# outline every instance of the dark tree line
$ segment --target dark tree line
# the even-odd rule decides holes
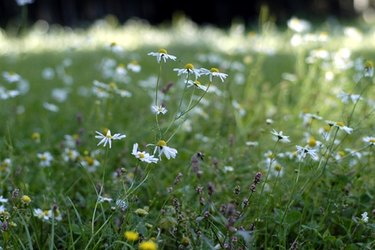
[[[198,1],[194,0],[156,0],[35,0],[35,2],[28,6],[28,18],[30,22],[42,19],[52,23],[57,23],[69,26],[80,26],[88,24],[92,21],[104,17],[109,14],[115,15],[121,23],[132,17],[137,17],[147,20],[151,23],[156,24],[166,21],[170,21],[175,13],[179,12],[183,13],[194,21],[201,24],[210,23],[222,26],[230,25],[233,19],[240,19],[245,22],[252,22],[258,19],[260,7],[265,4],[268,5],[272,15],[276,17],[276,21],[280,21],[284,22],[292,15],[296,15],[307,18],[325,18],[328,16],[335,16],[339,18],[353,17],[355,13],[353,9],[353,0],[205,0]],[[21,8],[17,5],[15,0],[0,0],[0,25],[3,27],[17,21],[21,12]]]

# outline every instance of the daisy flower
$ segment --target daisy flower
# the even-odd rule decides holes
[[[370,146],[374,146],[375,144],[375,137],[369,137],[371,136],[367,137],[364,137],[363,140],[364,142],[369,143]]]
[[[22,78],[19,74],[12,72],[3,72],[2,75],[6,81],[8,81],[10,83],[17,82],[21,80]]]
[[[164,107],[160,105],[156,106],[158,105],[152,105],[151,109],[153,113],[157,115],[161,114],[165,114],[167,113],[167,109]]]
[[[169,59],[170,59],[174,61],[176,60],[176,56],[175,56],[168,54],[167,50],[165,49],[159,49],[159,51],[157,52],[151,52],[146,55],[155,56],[156,58],[158,63],[162,62],[160,61],[163,60],[165,64],[168,58]]]
[[[40,160],[40,166],[43,167],[49,167],[51,166],[51,162],[53,159],[53,157],[50,152],[46,151],[48,152],[38,153],[37,156]]]
[[[202,75],[208,75],[211,82],[212,82],[214,76],[215,77],[219,77],[223,83],[226,78],[227,78],[228,74],[224,73],[222,73],[218,70],[220,69],[215,68],[211,68],[210,70],[203,68],[201,69],[200,70]]]
[[[364,68],[364,76],[367,77],[372,77],[374,73],[374,67],[372,61],[367,60],[365,63]]]
[[[101,140],[100,141],[97,145],[98,146],[102,144],[103,144],[104,148],[108,143],[110,149],[112,145],[112,140],[120,140],[126,137],[126,135],[123,135],[119,133],[117,133],[113,135],[111,135],[111,132],[108,128],[106,135],[104,135],[101,133],[97,131],[96,132],[97,135],[94,137]]]
[[[353,128],[348,127],[343,123],[345,122],[334,122],[336,123],[332,126],[334,126],[340,129],[341,130],[345,131],[347,134],[351,134],[353,130]]]
[[[196,80],[201,74],[201,69],[195,69],[193,64],[189,63],[187,64],[186,64],[184,68],[174,68],[173,71],[176,71],[178,75],[178,76],[183,75],[187,75],[191,74],[195,75]]]
[[[274,128],[272,132],[271,130],[271,134],[272,134],[275,141],[279,141],[283,143],[288,143],[290,142],[289,137],[290,136],[285,136],[282,131],[277,132]]]
[[[355,103],[362,99],[362,97],[360,95],[356,94],[350,94],[343,92],[342,92],[337,95],[337,97],[345,104],[347,104],[351,99],[352,103]]]
[[[167,145],[166,141],[162,140],[160,140],[156,145],[154,153],[155,154],[157,150],[159,154],[159,158],[161,158],[161,155],[164,154],[167,159],[174,158],[175,158],[178,151],[175,149],[167,146]]]
[[[319,159],[318,154],[317,156],[316,151],[315,149],[311,149],[308,147],[307,146],[303,147],[296,145],[297,151],[297,156],[299,160],[301,160],[305,158],[308,155],[315,161]]]
[[[207,87],[203,85],[197,80],[194,81],[190,80],[187,83],[187,87],[191,87],[194,86],[201,90],[206,91],[207,91],[208,87]]]
[[[141,71],[141,67],[137,61],[133,61],[131,62],[127,65],[127,69],[132,71],[133,72],[137,73]]]
[[[0,203],[7,203],[8,201],[8,199],[4,198],[3,197],[1,194],[0,199]]]
[[[138,148],[138,143],[135,143],[133,146],[132,155],[133,155],[138,159],[141,161],[148,163],[157,163],[158,161],[158,159],[148,153],[147,153],[144,151],[139,151]]]
[[[43,210],[45,211],[41,210],[43,209],[37,208],[33,210],[33,214],[34,216],[39,218],[40,219],[45,220],[43,221],[48,221],[50,218],[48,214],[48,210]]]
[[[368,219],[368,214],[369,213],[365,212],[361,214],[361,220],[365,223],[367,223],[369,218]]]
[[[106,197],[99,195],[98,198],[98,203],[102,203],[107,202],[109,203],[112,202],[113,199],[108,197]]]

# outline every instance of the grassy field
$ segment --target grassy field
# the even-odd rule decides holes
[[[248,30],[241,24],[234,24],[226,30],[213,27],[200,27],[185,19],[176,19],[171,26],[153,27],[141,21],[130,21],[121,27],[110,19],[98,21],[85,31],[54,27],[42,22],[36,24],[20,37],[0,31],[0,99],[1,104],[0,179],[0,246],[4,249],[313,249],[375,249],[374,197],[375,193],[374,155],[375,135],[373,62],[375,58],[375,31],[373,27],[358,24],[356,28],[333,23],[312,27],[302,20],[292,19],[283,30],[264,20],[255,30]]]

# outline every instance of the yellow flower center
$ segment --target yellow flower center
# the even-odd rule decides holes
[[[216,68],[212,68],[209,70],[213,73],[219,73],[219,70]]]
[[[275,171],[280,172],[282,170],[282,166],[278,164],[275,166]]]
[[[117,45],[116,42],[111,42],[110,47],[113,47]]]
[[[31,136],[33,140],[37,141],[40,140],[40,134],[36,132],[32,133],[32,136]]]
[[[113,90],[117,89],[117,84],[115,82],[111,82],[110,84],[109,82],[109,87]]]
[[[87,155],[84,159],[90,167],[91,166],[94,164],[94,159],[92,157],[88,156]]]
[[[47,157],[45,155],[41,155],[40,159],[43,161],[47,160]]]
[[[345,123],[340,121],[341,122],[337,122],[336,125],[340,127],[344,127],[345,125]]]
[[[167,50],[165,49],[159,49],[159,53],[162,54],[167,54]]]
[[[372,138],[370,139],[369,140],[370,143],[375,143],[375,138]]]
[[[144,153],[139,153],[138,156],[139,154],[139,158],[144,158],[145,157]]]
[[[373,68],[373,64],[372,61],[367,60],[365,63],[365,68],[368,69]]]
[[[316,139],[312,136],[309,138],[308,145],[311,147],[315,147],[317,143]]]
[[[193,70],[194,68],[193,64],[189,63],[185,65],[185,69],[189,70]]]
[[[160,140],[157,144],[157,146],[162,147],[166,146],[167,144],[164,140]]]
[[[331,126],[329,125],[325,126],[323,128],[325,132],[329,132],[331,128]]]
[[[338,154],[342,157],[346,155],[347,154],[343,151],[339,151]]]

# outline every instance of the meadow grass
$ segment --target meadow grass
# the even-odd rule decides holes
[[[270,22],[263,22],[254,33],[238,23],[224,31],[214,27],[199,27],[187,20],[176,21],[172,26],[153,27],[140,21],[132,21],[123,26],[115,26],[102,19],[86,30],[75,30],[51,27],[41,21],[20,38],[2,32],[0,43],[1,94],[0,189],[1,248],[7,249],[373,249],[375,244],[374,203],[374,88],[373,84],[374,30],[366,27],[351,28],[328,24],[301,33],[288,29],[282,32]],[[103,134],[105,141],[108,130],[127,136],[118,140],[112,139],[112,147],[100,145],[97,131]],[[149,52],[175,55],[178,59],[158,62]],[[151,108],[155,103],[168,109],[167,113],[153,114]],[[209,77],[213,67],[228,75],[223,81],[218,76]],[[188,74],[177,75],[175,68],[187,70]],[[190,62],[199,75],[197,84]],[[187,80],[191,80],[192,87],[187,87]],[[131,67],[141,66],[139,71]]]

